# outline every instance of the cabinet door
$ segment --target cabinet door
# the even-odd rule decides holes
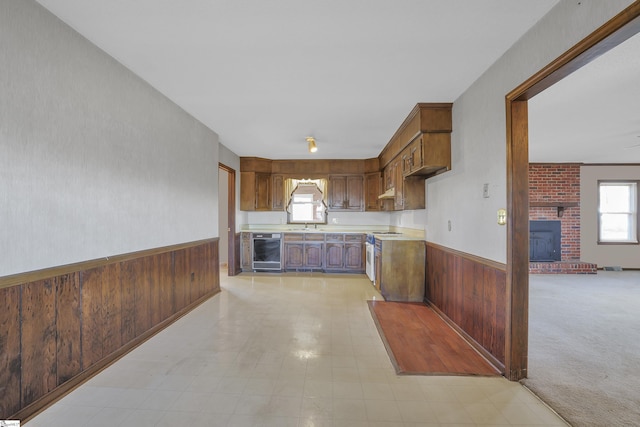
[[[346,209],[350,210],[359,211],[363,211],[364,201],[364,181],[362,175],[354,175],[350,176],[347,176],[346,181],[347,196],[346,203]]]
[[[241,267],[243,271],[252,271],[252,256],[251,237],[251,233],[241,233]]]
[[[347,199],[347,183],[346,176],[330,176],[328,182],[328,208],[331,210],[341,210],[345,208]]]
[[[272,175],[272,184],[271,188],[272,198],[272,204],[271,209],[274,211],[283,211],[285,208],[284,182],[284,175]]]
[[[365,271],[365,258],[364,254],[365,248],[364,244],[360,243],[345,243],[344,248],[344,267],[346,270],[359,271]]]
[[[401,162],[402,162],[402,158],[398,158],[398,159],[394,161],[394,167],[393,165],[394,173],[395,196],[394,205],[394,210],[404,210],[404,193],[403,191],[404,179]]]
[[[304,267],[307,268],[318,269],[322,269],[323,265],[323,243],[306,243],[304,246]]]
[[[381,206],[382,204],[378,196],[382,193],[381,188],[381,180],[380,173],[370,173],[365,176],[365,211],[377,211],[381,210]]]
[[[409,147],[409,154],[410,172],[416,171],[422,168],[424,163],[423,146],[423,140],[421,135],[411,143]]]
[[[271,181],[271,174],[265,173],[256,173],[256,192],[255,196],[256,210],[271,210],[271,199],[270,195]]]
[[[333,175],[329,177],[328,184],[329,188],[328,201],[330,210],[339,211],[345,210],[358,211],[362,211],[364,207],[364,179],[363,175],[356,174],[352,175]]]
[[[343,270],[344,266],[343,258],[344,244],[340,243],[326,243],[326,247],[325,270]]]
[[[304,265],[304,243],[288,243],[284,242],[284,258],[285,270],[302,268]]]

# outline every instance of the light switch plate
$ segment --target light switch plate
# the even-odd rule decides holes
[[[485,183],[483,186],[483,198],[489,198],[489,183]]]

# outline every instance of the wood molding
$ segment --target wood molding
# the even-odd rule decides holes
[[[119,262],[126,261],[146,256],[155,255],[166,252],[184,249],[219,240],[219,237],[206,239],[139,251],[116,255],[59,266],[26,272],[0,277],[0,289],[17,285],[23,283],[27,283],[45,279],[52,277],[95,268]]]
[[[636,1],[507,94],[505,98],[507,158],[507,269],[506,287],[508,309],[506,314],[507,318],[505,374],[508,379],[516,381],[527,377],[528,327],[528,220],[528,164],[528,124],[527,101],[529,99],[634,35],[640,32],[640,1]]]
[[[523,101],[527,100],[551,86],[578,69],[592,61],[634,35],[640,32],[640,1],[636,1],[600,27],[532,76],[513,90],[507,95],[507,99]]]
[[[36,416],[52,404],[59,400],[114,363],[143,343],[148,340],[207,300],[220,292],[219,289],[203,296],[199,299],[145,332],[114,352],[97,362],[87,369],[56,388],[42,398],[23,408],[19,411],[11,416],[10,419],[19,419],[24,423]]]
[[[451,254],[456,255],[463,258],[485,266],[493,268],[501,271],[506,272],[507,268],[506,264],[484,258],[471,254],[450,248],[434,243],[426,241],[426,245],[429,247],[432,247]]]
[[[456,330],[463,331],[467,340],[484,349],[480,352],[496,366],[504,366],[505,356],[506,306],[506,274],[503,264],[441,246],[427,243],[427,270],[425,286],[425,301],[437,309],[439,313],[447,318],[450,324],[456,324]]]

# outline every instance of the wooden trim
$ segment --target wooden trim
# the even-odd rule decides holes
[[[0,289],[17,285],[19,284],[32,282],[79,271],[87,270],[119,262],[126,261],[142,257],[188,248],[219,240],[219,237],[206,239],[144,250],[111,256],[59,266],[26,272],[0,277]]]
[[[506,95],[507,171],[507,295],[508,312],[505,371],[508,379],[515,381],[527,377],[527,350],[528,324],[526,320],[528,313],[528,233],[528,175],[528,167],[527,100],[531,98],[637,33],[640,32],[640,1],[636,1],[628,7],[514,89]]]
[[[526,101],[510,102],[507,107],[507,124],[508,130],[507,151],[507,267],[506,288],[505,365],[505,376],[513,381],[527,377],[528,334],[528,314],[529,236],[528,129],[528,110]]]
[[[501,362],[489,352],[458,325],[454,322],[443,312],[430,301],[428,300],[424,302],[434,310],[439,317],[440,317],[478,352],[502,374],[505,374],[505,365]]]
[[[226,231],[228,238],[228,251],[227,255],[228,259],[228,276],[234,276],[239,272],[240,264],[239,260],[236,255],[238,252],[236,249],[235,233],[236,229],[236,171],[232,168],[221,163],[219,163],[219,169],[222,169],[228,173],[228,186],[227,191],[228,195],[227,206],[228,228],[231,229]]]
[[[508,94],[507,99],[522,101],[527,100],[551,86],[578,69],[594,60],[639,32],[640,32],[640,1],[636,1],[614,17],[532,76]]]
[[[207,300],[220,292],[219,289],[203,296],[197,300],[158,324],[91,366],[68,381],[59,386],[41,398],[12,415],[9,419],[18,419],[25,423],[36,416],[58,400],[65,396],[108,367],[143,343],[148,340]]]
[[[501,271],[506,272],[507,268],[506,264],[498,262],[467,253],[453,249],[434,243],[426,241],[426,245],[450,254],[456,255],[462,258],[467,259],[476,263],[482,265],[496,269]]]

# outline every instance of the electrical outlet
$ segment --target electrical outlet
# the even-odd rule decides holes
[[[451,231],[452,229],[451,220],[448,220],[448,231]]]

